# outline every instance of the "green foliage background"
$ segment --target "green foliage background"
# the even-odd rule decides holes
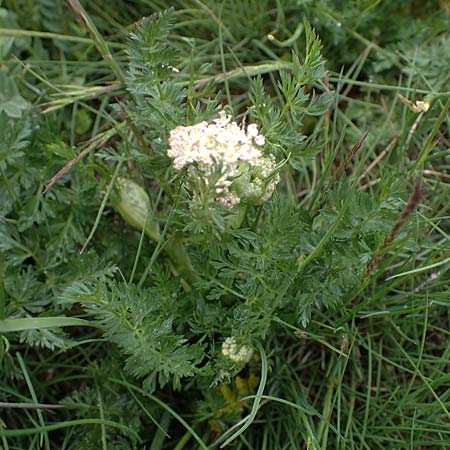
[[[217,448],[231,436],[230,449],[352,448],[447,448],[449,411],[449,319],[450,207],[448,134],[449,12],[444,2],[384,1],[197,1],[69,2],[6,0],[0,3],[0,431],[2,448],[126,449],[133,448],[166,449]],[[223,105],[236,119],[257,123],[268,141],[267,149],[278,157],[282,181],[269,203],[248,209],[241,227],[232,229],[226,210],[200,206],[187,196],[182,177],[175,174],[165,153],[170,129],[213,119]],[[115,210],[117,176],[125,176],[145,187],[161,237],[157,243],[130,227]],[[231,363],[220,355],[221,343],[230,335],[256,351],[246,366]],[[195,272],[194,280],[179,272],[168,249],[183,242]],[[385,240],[406,211],[417,182],[422,194],[392,240]],[[416,114],[397,96],[431,102],[429,111]],[[85,149],[85,154],[48,188],[50,179]],[[349,152],[358,141],[364,145],[348,160]],[[36,403],[53,405],[54,410],[30,408]],[[170,6],[175,9],[160,16],[149,16]]]

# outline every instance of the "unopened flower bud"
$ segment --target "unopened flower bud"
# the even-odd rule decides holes
[[[253,349],[247,345],[240,345],[234,337],[229,337],[225,339],[222,345],[222,355],[226,357],[232,361],[236,363],[245,364],[250,360],[253,355]]]
[[[264,157],[266,158],[261,158],[259,164],[255,166],[241,165],[240,169],[241,175],[236,178],[233,183],[234,192],[240,197],[243,202],[252,205],[260,205],[269,199],[274,191],[280,179],[279,173],[271,177],[274,166],[275,168],[275,161],[273,157]]]
[[[117,210],[125,221],[134,228],[141,231],[145,226],[145,231],[149,238],[157,242],[159,238],[159,231],[158,226],[154,223],[149,215],[150,214],[150,200],[148,195],[142,187],[130,179],[119,177],[116,182],[116,186],[118,193],[118,197],[115,206]]]

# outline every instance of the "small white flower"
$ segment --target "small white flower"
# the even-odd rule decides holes
[[[217,201],[222,204],[228,208],[231,208],[237,204],[240,203],[240,198],[232,193],[228,193],[223,197],[219,197]],[[218,188],[222,190],[219,192],[223,192],[222,188]]]
[[[430,106],[430,102],[426,101],[416,101],[416,107],[419,111],[424,112],[428,111],[428,110]]]
[[[209,124],[205,121],[195,125],[186,127],[178,126],[170,132],[168,156],[173,159],[173,167],[179,171],[187,167],[195,167],[195,170],[186,172],[191,177],[189,185],[194,186],[199,184],[195,178],[201,176],[204,180],[204,184],[214,189],[216,195],[212,200],[217,201],[230,208],[239,203],[242,197],[236,193],[233,187],[234,179],[242,177],[243,168],[248,172],[255,171],[257,179],[268,175],[275,166],[275,159],[271,157],[264,157],[261,151],[257,146],[262,146],[266,143],[264,136],[259,134],[257,124],[250,124],[246,129],[231,121],[231,117],[221,110],[218,118]],[[279,179],[274,177],[269,184],[267,192],[261,192],[260,198],[269,198]],[[216,179],[215,186],[210,186],[209,179]],[[261,179],[260,190],[262,190],[264,183]],[[250,180],[255,176],[251,175],[245,179]]]
[[[257,125],[255,124],[250,124],[247,128],[247,132],[250,137],[255,138],[257,135],[258,137],[258,132]]]
[[[255,143],[260,146],[264,145],[265,143],[265,137],[261,135],[257,135],[256,137],[255,135]]]
[[[236,363],[245,364],[250,360],[253,355],[253,349],[247,345],[239,345],[234,337],[228,337],[222,344],[222,355],[226,357],[232,361]]]

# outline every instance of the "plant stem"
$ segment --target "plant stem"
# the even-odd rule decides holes
[[[190,283],[199,282],[201,279],[194,269],[191,261],[184,244],[182,235],[179,233],[177,233],[173,236],[172,236],[164,247],[164,250],[171,260],[174,265],[176,269],[184,279]]]

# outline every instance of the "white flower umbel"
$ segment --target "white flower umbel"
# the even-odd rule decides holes
[[[240,345],[234,337],[228,337],[222,344],[222,355],[236,363],[243,364],[247,363],[251,358],[253,354],[253,349],[247,345]]]
[[[179,171],[186,169],[188,184],[194,191],[198,191],[203,185],[210,194],[210,200],[219,202],[230,208],[242,201],[254,204],[258,204],[268,199],[274,190],[279,180],[278,174],[272,174],[276,164],[274,156],[264,157],[260,148],[265,144],[265,137],[259,133],[256,124],[249,124],[247,128],[241,127],[228,116],[225,112],[221,111],[218,118],[211,123],[204,121],[198,124],[186,127],[178,126],[170,132],[168,156],[173,159],[173,167]],[[200,192],[193,192],[197,197]]]

